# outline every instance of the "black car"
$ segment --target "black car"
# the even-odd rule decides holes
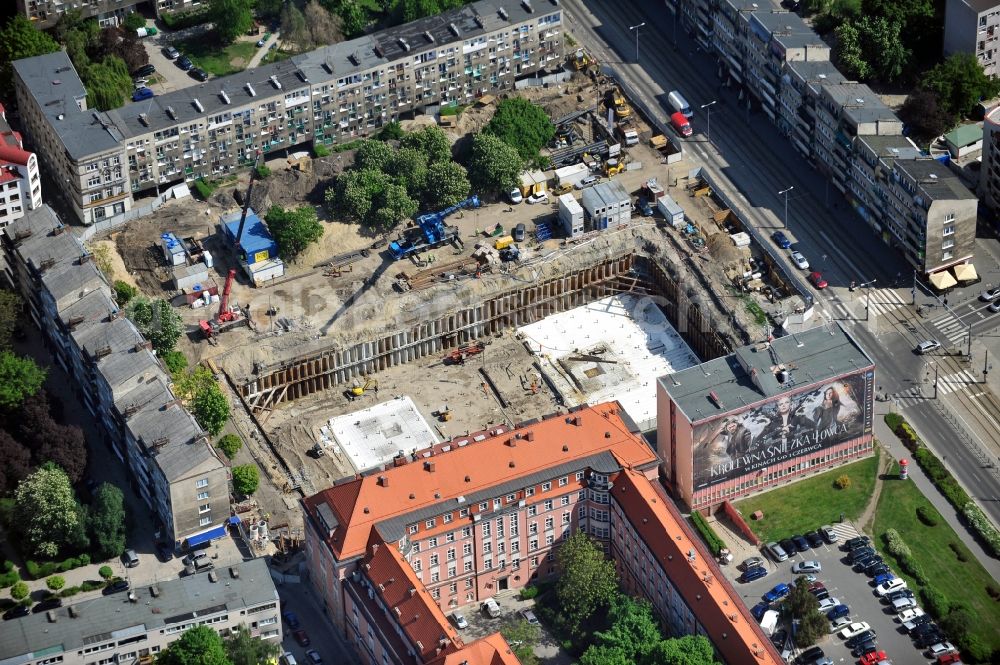
[[[193,77],[197,80],[202,82],[207,81],[209,77],[208,73],[204,70],[198,67],[194,67],[188,71],[189,76]]]
[[[128,581],[123,579],[117,579],[106,586],[103,591],[103,595],[110,595],[128,590],[130,586]]]
[[[797,663],[810,663],[821,658],[825,655],[822,649],[817,646],[813,646],[801,654],[796,660]]]
[[[847,540],[844,544],[844,550],[851,551],[860,547],[869,546],[870,540],[867,536],[859,536]]]
[[[852,564],[857,562],[865,558],[873,556],[876,554],[873,548],[867,547],[864,547],[853,550],[848,556],[848,557]]]
[[[793,535],[791,538],[795,545],[795,549],[799,552],[807,552],[810,548],[808,541],[804,537],[800,535]]]
[[[871,629],[869,629],[847,640],[846,645],[851,648],[856,647],[868,641],[876,640],[877,635],[875,631]]]
[[[888,574],[892,572],[891,568],[883,562],[877,564],[869,567],[866,571],[866,573],[868,576],[873,578],[884,574]]]
[[[907,622],[914,627],[910,632],[911,634],[915,634],[918,628],[923,626],[923,625],[927,624],[933,620],[930,615],[924,614],[914,618]]]
[[[781,650],[785,644],[787,640],[788,634],[787,630],[781,629],[774,633],[771,637],[772,644],[778,649]]]
[[[804,534],[804,537],[808,542],[812,548],[817,548],[824,544],[824,540],[818,531],[811,531]]]
[[[174,557],[174,549],[170,544],[164,543],[157,543],[156,547],[159,558],[164,562],[170,562]]]
[[[853,648],[852,653],[856,658],[860,658],[866,654],[877,651],[877,647],[874,640],[867,640]]]
[[[138,78],[150,76],[156,72],[155,66],[151,64],[148,64],[143,66],[132,72],[132,78]]]
[[[928,615],[924,615],[920,618],[926,618],[928,619],[914,628],[910,632],[911,637],[920,637],[932,633],[940,632],[940,628],[929,619]]]
[[[865,571],[870,565],[876,565],[882,561],[879,556],[875,554],[870,554],[868,555],[853,561],[853,570],[860,573]]]
[[[946,640],[946,636],[938,630],[929,632],[918,637],[913,641],[918,648],[924,649]]]
[[[820,588],[822,589],[817,589],[811,592],[813,594],[817,601],[821,601],[830,597],[829,591],[824,588]]]
[[[179,68],[185,71],[192,69],[194,65],[190,59],[185,55],[183,55],[176,60],[176,63]]]
[[[39,603],[34,606],[31,611],[36,614],[62,607],[62,599],[56,597],[50,598]]]
[[[27,605],[18,605],[5,612],[2,616],[5,621],[27,616],[31,613]]]
[[[779,542],[783,550],[790,556],[794,555],[797,550],[797,547],[794,541],[790,538],[788,538]]]

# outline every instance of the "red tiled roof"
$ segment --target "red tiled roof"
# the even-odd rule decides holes
[[[394,616],[395,622],[401,627],[424,662],[442,655],[457,651],[463,643],[423,584],[416,576],[410,565],[404,560],[395,546],[382,543],[374,536],[363,561],[366,575],[374,585],[384,604]]]
[[[5,163],[18,164],[27,166],[28,162],[33,154],[17,147],[13,147],[3,142],[0,146],[0,163],[7,162]]]
[[[710,639],[726,662],[744,665],[781,665],[783,661],[728,581],[723,575],[701,542],[686,525],[682,516],[670,500],[656,490],[655,486],[644,475],[626,469],[615,477],[613,495],[631,523],[707,632]],[[688,556],[692,548],[695,553],[694,561],[689,561]]]
[[[334,486],[305,499],[306,510],[315,518],[319,506],[325,502],[339,522],[326,540],[337,559],[343,560],[362,554],[373,526],[379,522],[534,474],[567,462],[610,451],[622,466],[628,468],[655,462],[656,456],[643,441],[629,430],[620,417],[618,403],[607,403],[584,408],[566,416],[554,417],[428,458]]]
[[[433,661],[429,665],[484,665],[521,665],[519,660],[501,634],[497,632],[482,638],[466,646],[458,651],[442,656]]]

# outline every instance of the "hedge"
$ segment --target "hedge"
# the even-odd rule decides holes
[[[207,201],[213,192],[215,190],[201,178],[194,181],[194,185],[195,189],[201,198]]]
[[[930,587],[924,587],[920,592],[921,597],[925,611],[938,621],[942,620],[947,616],[950,606],[948,599],[940,592]]]
[[[962,514],[973,529],[985,543],[992,556],[1000,556],[1000,534],[981,510],[974,502],[970,501],[962,509]]]
[[[203,24],[210,21],[210,16],[207,9],[184,12],[165,12],[160,16],[160,20],[171,30],[180,30]]]
[[[691,521],[707,545],[714,556],[718,556],[721,550],[725,548],[725,544],[717,535],[701,514],[696,511],[691,513]]]
[[[81,587],[72,586],[74,587],[67,587],[61,590],[58,595],[62,598],[72,597],[82,591]]]
[[[71,557],[63,561],[55,562],[44,562],[40,564],[31,560],[26,561],[25,567],[29,577],[34,580],[48,577],[56,573],[69,571],[91,563],[91,557],[87,554],[82,554],[77,557]]]
[[[0,588],[6,588],[11,586],[21,580],[18,572],[15,568],[13,562],[5,560],[3,564],[3,573],[0,573]]]
[[[904,572],[905,572],[915,579],[920,584],[926,586],[928,583],[928,579],[913,557],[911,550],[899,534],[895,529],[889,528],[883,535],[889,554],[895,558]]]
[[[928,448],[922,446],[913,454],[916,461],[939,490],[956,509],[960,511],[971,501],[970,497],[946,468],[943,464]]]
[[[85,592],[101,589],[105,587],[107,583],[101,579],[101,581],[95,580],[85,580],[79,587],[80,591]]]
[[[897,413],[891,412],[884,415],[884,420],[888,427],[895,433],[896,433],[903,421],[903,417]]]
[[[934,514],[934,511],[926,506],[920,506],[916,508],[916,513],[919,520],[926,525],[932,527],[937,526],[938,522],[937,518]]]
[[[316,143],[313,148],[314,156],[317,158],[326,157],[332,154],[330,150],[324,145],[320,143]]]

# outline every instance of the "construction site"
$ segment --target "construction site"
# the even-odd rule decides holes
[[[374,234],[322,207],[324,191],[353,160],[351,151],[315,159],[299,154],[266,161],[271,174],[250,184],[248,174],[217,190],[207,201],[186,200],[165,205],[154,216],[128,225],[101,243],[111,248],[114,277],[135,284],[145,296],[171,299],[190,332],[179,347],[191,362],[209,366],[229,390],[235,427],[283,501],[264,510],[301,520],[291,498],[297,493],[310,494],[339,479],[427,456],[494,431],[587,403],[619,398],[637,430],[655,427],[655,378],[768,335],[768,315],[804,309],[800,297],[745,232],[737,211],[729,209],[683,152],[681,138],[632,109],[622,88],[585,65],[571,62],[572,76],[566,83],[517,91],[545,109],[558,131],[548,151],[553,170],[524,173],[522,192],[541,202],[486,201],[474,196],[447,210],[426,212],[388,234]],[[276,267],[265,229],[249,233],[270,206],[315,206],[325,229],[322,239],[291,263]],[[443,126],[455,143],[483,127],[496,105],[483,100]],[[577,211],[590,197],[625,192],[615,221],[600,223]],[[403,123],[405,130],[437,119],[420,117]],[[569,216],[584,215],[579,230]]]

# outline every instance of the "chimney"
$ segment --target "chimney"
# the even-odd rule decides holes
[[[524,434],[524,438],[525,440],[530,442],[534,441],[535,436],[534,431],[530,430]]]
[[[434,472],[435,470],[435,462],[431,461],[425,461],[424,466],[425,470],[429,472]]]
[[[506,444],[510,447],[516,447],[517,445],[517,439],[518,438],[514,437],[506,440]]]
[[[103,358],[111,353],[111,346],[105,346],[95,350],[93,354],[94,358],[97,359]]]
[[[382,486],[383,487],[388,487],[389,485],[389,481],[388,477],[384,475],[380,475],[378,478],[378,484]]]
[[[412,586],[409,590],[409,594],[411,598],[412,597],[416,594],[416,589],[413,587]]]
[[[46,612],[46,616],[49,623],[56,623],[57,619],[57,616],[55,612],[51,610],[50,610]]]
[[[150,341],[144,340],[136,343],[133,349],[136,353],[144,349],[152,350],[152,345]]]
[[[155,598],[159,597],[161,592],[159,587],[155,584],[150,587],[150,591],[151,595]]]

